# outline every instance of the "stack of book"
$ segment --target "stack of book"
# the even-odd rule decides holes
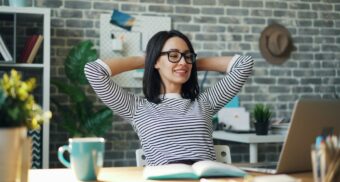
[[[10,53],[1,35],[0,36],[0,56],[1,54],[2,58],[0,58],[1,61],[9,62],[7,61],[13,61],[13,58]]]
[[[23,63],[32,63],[34,60],[41,45],[43,38],[43,36],[41,35],[31,35],[33,36],[29,36],[26,41],[22,52],[21,53],[20,57],[18,62]]]

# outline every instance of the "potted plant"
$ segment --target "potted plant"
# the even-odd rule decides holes
[[[64,68],[68,81],[62,80],[52,80],[51,83],[56,86],[59,91],[65,95],[69,96],[71,103],[70,105],[62,105],[52,99],[52,103],[56,105],[61,115],[61,126],[70,133],[70,137],[84,137],[103,136],[108,129],[112,126],[112,121],[113,113],[109,108],[103,107],[98,109],[93,106],[93,102],[86,95],[81,85],[87,85],[88,83],[84,73],[84,67],[86,63],[94,61],[98,57],[95,49],[92,49],[93,45],[92,41],[82,41],[71,49],[66,58],[64,64]]]
[[[254,121],[255,131],[257,135],[267,135],[268,131],[269,124],[272,113],[268,107],[262,104],[256,104],[253,110],[252,114],[254,118]]]
[[[9,76],[6,72],[0,81],[0,155],[1,164],[0,169],[0,181],[23,181],[27,174],[30,162],[30,141],[27,137],[27,129],[39,129],[43,122],[51,117],[51,112],[44,112],[40,106],[36,102],[32,93],[36,85],[36,82],[34,78],[30,78],[26,81],[22,81],[21,74],[14,69],[12,69]]]

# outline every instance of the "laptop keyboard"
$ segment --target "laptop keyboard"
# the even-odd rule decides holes
[[[258,168],[271,169],[276,169],[277,165],[273,164],[269,164],[265,165],[257,165],[254,167]]]

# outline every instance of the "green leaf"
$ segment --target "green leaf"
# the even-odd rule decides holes
[[[85,100],[86,98],[86,96],[82,89],[75,85],[70,85],[65,83],[65,80],[64,82],[57,80],[52,80],[51,83],[56,86],[59,90],[60,91],[65,94],[70,96],[70,99],[74,101],[75,102],[81,102]]]
[[[65,72],[67,76],[72,82],[82,84],[87,84],[88,82],[85,76],[84,72],[84,68],[86,63],[91,62],[97,59],[98,57],[96,49],[92,49],[93,45],[92,41],[87,40],[81,42],[71,49],[71,50],[67,56],[66,60],[64,63]]]
[[[9,116],[12,120],[13,122],[18,121],[20,121],[20,117],[22,113],[21,114],[21,109],[17,106],[11,108],[7,108],[7,112]]]
[[[256,104],[254,110],[253,108],[253,113],[252,113],[257,123],[258,122],[265,122],[270,120],[272,113],[269,108],[269,107],[266,106],[262,104]]]
[[[68,131],[71,136],[73,136],[77,135],[79,129],[78,126],[77,121],[78,119],[75,113],[72,109],[72,108],[68,106],[60,105],[56,100],[51,98],[52,103],[55,104],[60,112],[59,112],[61,115],[61,120],[62,125],[61,126],[67,131]]]
[[[113,114],[111,109],[105,107],[97,112],[92,116],[89,118],[85,124],[85,127],[88,128],[89,133],[91,133],[95,136],[102,136],[112,125],[112,120]]]
[[[7,97],[7,96],[4,91],[0,88],[0,109],[5,105],[5,101]]]
[[[85,99],[81,102],[75,103],[75,107],[79,120],[80,124],[82,124],[86,122],[87,118],[89,118],[92,114],[93,116],[93,106],[91,102],[87,99]]]

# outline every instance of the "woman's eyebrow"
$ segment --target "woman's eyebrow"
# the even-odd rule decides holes
[[[170,49],[167,51],[173,51],[182,52],[178,49],[172,48],[174,49]],[[192,52],[190,50],[186,50],[181,53],[185,53]]]
[[[167,50],[170,51],[178,51],[179,53],[179,50],[174,48],[172,49]]]

